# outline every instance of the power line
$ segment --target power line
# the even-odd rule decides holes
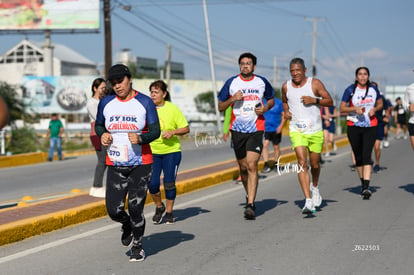
[[[208,4],[211,5],[221,5],[238,4],[242,5],[243,4],[261,4],[265,3],[282,2],[292,2],[292,0],[236,0],[238,1],[232,0],[209,0]],[[200,6],[202,5],[201,1],[197,0],[189,1],[177,1],[163,0],[165,1],[160,0],[162,1],[157,1],[157,5],[170,6]],[[150,0],[146,2],[142,1],[136,6],[152,6],[154,5],[153,1]],[[301,0],[304,1],[312,1],[310,0]]]
[[[139,24],[133,24],[134,20],[128,20],[118,14],[116,16],[126,24],[138,30],[145,35],[158,42],[164,45],[171,44],[170,41],[166,41],[166,36],[180,45],[173,45],[174,49],[182,54],[190,56],[194,59],[207,63],[207,46],[202,41],[206,39],[201,37],[202,30],[195,24],[165,8],[165,6],[201,6],[201,1],[197,0],[191,1],[155,1],[151,0],[147,1],[140,1],[138,5],[135,1],[125,1],[115,0],[115,2],[130,14],[155,30],[155,32],[151,31]],[[220,1],[208,0],[209,5],[249,5],[250,8],[273,14],[277,13],[293,17],[307,18],[309,16],[297,12],[278,7],[273,6],[274,3],[288,2],[286,1],[263,1],[245,0],[234,1],[224,0]],[[144,12],[139,7],[151,6],[156,8],[171,17],[184,23],[186,29],[180,28],[179,25],[173,25],[165,23],[166,16],[161,16],[157,13],[156,17]],[[219,48],[215,48],[214,59],[221,64],[216,63],[216,66],[223,68],[234,68],[234,58],[223,52]],[[327,33],[334,49],[338,51],[340,56],[344,56],[343,50],[336,42],[341,40],[330,23],[328,25],[331,31]],[[212,36],[216,44],[224,45],[231,48],[243,48],[243,46],[216,35],[215,36],[213,31]],[[316,45],[312,46],[312,63],[314,68],[316,61]],[[330,55],[333,59],[332,47],[328,48],[324,41],[318,40]],[[260,64],[260,70],[273,70],[273,65]],[[127,5],[130,9],[125,9],[122,5]],[[336,36],[336,40],[332,38],[332,34]],[[157,32],[163,34],[157,36]],[[313,43],[316,44],[316,37]],[[349,62],[345,57],[345,62]],[[268,53],[265,55],[273,55]],[[191,29],[196,31],[189,31]],[[190,51],[186,50],[187,47]]]

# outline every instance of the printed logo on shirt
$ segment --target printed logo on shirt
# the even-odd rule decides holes
[[[259,90],[257,89],[252,89],[248,88],[250,89],[241,89],[243,93],[244,94],[248,93],[249,94],[259,94]]]
[[[121,116],[117,115],[115,116],[111,116],[109,120],[110,122],[108,128],[109,131],[120,130],[131,130],[138,131],[139,129],[136,124],[137,122],[137,117],[133,116]]]

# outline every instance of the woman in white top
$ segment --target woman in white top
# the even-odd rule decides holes
[[[93,81],[91,89],[92,91],[92,97],[88,100],[87,105],[87,109],[91,122],[91,126],[90,139],[95,149],[98,160],[95,170],[94,181],[89,193],[90,196],[99,197],[105,198],[105,189],[103,186],[103,178],[106,167],[105,161],[106,159],[106,150],[102,147],[101,142],[99,136],[95,132],[95,123],[98,106],[99,102],[106,94],[106,81],[102,78],[98,78]]]

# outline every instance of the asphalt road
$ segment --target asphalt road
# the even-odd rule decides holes
[[[414,267],[412,256],[414,252],[414,180],[412,166],[414,155],[408,140],[392,141],[390,148],[384,149],[382,163],[387,168],[372,176],[373,197],[365,202],[359,195],[359,177],[349,169],[350,155],[348,147],[339,150],[336,156],[331,156],[323,166],[320,188],[324,201],[319,211],[310,216],[301,214],[303,199],[295,172],[278,174],[274,172],[261,179],[256,201],[257,219],[249,222],[243,218],[244,191],[240,185],[229,182],[187,194],[178,197],[175,209],[176,224],[172,225],[154,225],[150,222],[154,209],[153,205],[146,206],[147,225],[144,238],[144,246],[147,256],[145,262],[133,263],[128,262],[128,249],[120,245],[120,225],[113,222],[106,217],[32,238],[0,248],[0,274],[227,274],[411,274]]]
[[[95,154],[67,158],[62,161],[47,162],[39,164],[0,169],[0,206],[18,201],[26,195],[38,200],[47,199],[53,196],[67,194],[73,189],[87,190],[92,186],[93,182],[94,171],[97,159]],[[235,159],[233,151],[230,146],[230,141],[226,142],[211,136],[204,137],[190,138],[182,142],[182,161],[178,172],[182,171],[228,160]],[[289,146],[290,142],[288,137],[283,137],[281,146]]]
[[[67,158],[62,161],[47,162],[39,164],[0,169],[0,204],[12,201],[18,201],[24,196],[30,196],[41,199],[56,195],[69,193],[73,189],[87,190],[92,186],[93,182],[94,171],[97,159],[95,154]],[[221,140],[209,139],[199,139],[190,139],[182,142],[183,152],[182,162],[179,171],[183,171],[189,169],[235,158],[234,154],[230,147],[230,142],[225,143]]]

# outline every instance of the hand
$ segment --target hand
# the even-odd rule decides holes
[[[368,113],[369,117],[371,117],[375,115],[375,111],[373,107],[372,109],[370,109]]]
[[[136,133],[128,133],[128,138],[132,145],[133,144],[139,144],[141,140],[140,139],[139,135]]]
[[[112,142],[112,135],[106,132],[107,133],[102,134],[101,139],[101,144],[105,146],[107,146],[111,144]]]
[[[364,114],[365,110],[365,107],[356,107],[356,110],[355,110],[358,115],[360,115]]]
[[[277,134],[281,133],[282,130],[282,126],[281,125],[277,127],[276,132]]]
[[[290,111],[286,112],[284,112],[285,121],[286,120],[290,120],[292,116],[292,113],[291,115]]]
[[[316,103],[316,98],[309,96],[302,96],[301,98],[301,102],[305,105],[317,104]]]
[[[232,97],[234,99],[233,103],[235,101],[243,100],[243,93],[240,89],[239,91],[235,93]]]
[[[227,142],[229,135],[228,133],[224,133],[223,135],[223,139],[226,143]]]
[[[261,107],[255,107],[255,113],[258,115],[262,115],[264,112],[264,106],[262,105],[259,106]]]
[[[325,127],[329,127],[330,125],[330,121],[325,119],[324,121],[325,125]]]
[[[164,138],[165,139],[170,139],[173,135],[174,137],[174,131],[163,131],[161,135],[163,139]]]

